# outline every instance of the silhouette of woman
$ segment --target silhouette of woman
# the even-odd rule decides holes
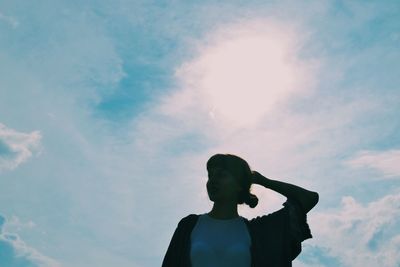
[[[228,154],[215,154],[207,162],[208,180],[206,185],[209,199],[214,202],[211,212],[201,214],[190,214],[179,221],[163,260],[162,267],[285,267],[292,266],[292,261],[301,253],[301,242],[312,237],[310,229],[307,223],[306,214],[318,203],[319,197],[317,192],[310,191],[295,185],[267,178],[256,171],[252,171],[246,161],[236,155]],[[245,203],[253,209],[258,203],[258,198],[250,192],[251,184],[258,184],[286,196],[287,200],[281,209],[270,214],[259,216],[250,220],[239,215],[237,211],[237,205]]]

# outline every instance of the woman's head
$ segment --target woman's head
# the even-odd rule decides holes
[[[243,159],[235,155],[229,154],[214,154],[207,162],[208,179],[207,184],[207,188],[209,195],[211,201],[225,201],[234,200],[237,204],[241,204],[245,203],[253,208],[257,205],[258,199],[256,196],[250,193],[250,189],[252,181],[252,172],[247,162]]]

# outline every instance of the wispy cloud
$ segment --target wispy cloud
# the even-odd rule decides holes
[[[16,29],[19,24],[18,20],[13,17],[4,15],[0,10],[0,22],[2,22],[2,21],[8,24],[13,28]]]
[[[383,178],[400,178],[400,150],[394,149],[387,151],[376,151],[366,150],[358,152],[354,157],[344,163],[347,165],[354,168],[368,168],[377,170],[383,174]]]
[[[26,244],[17,234],[8,232],[3,229],[7,227],[8,221],[4,217],[0,215],[0,251],[1,257],[0,261],[2,266],[13,267],[21,266],[40,267],[58,267],[63,266],[55,260],[40,253],[40,252]]]
[[[34,131],[30,133],[23,133],[7,127],[4,124],[0,123],[0,171],[8,169],[10,170],[15,168],[36,153],[40,153],[40,145],[41,135],[39,131]]]

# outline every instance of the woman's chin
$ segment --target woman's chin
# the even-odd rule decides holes
[[[211,201],[217,200],[218,199],[218,195],[214,193],[213,195],[213,193],[209,193],[208,196]]]
[[[215,195],[214,194],[210,194],[210,192],[208,195],[209,199],[213,201],[215,199]]]

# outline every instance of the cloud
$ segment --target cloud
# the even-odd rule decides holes
[[[164,97],[163,105],[159,106],[159,112],[171,116],[180,116],[191,115],[195,111],[207,114],[208,118],[227,127],[248,127],[260,121],[264,115],[270,113],[289,98],[300,94],[304,95],[313,90],[313,72],[316,62],[301,60],[297,58],[297,51],[304,41],[296,32],[294,26],[266,18],[236,22],[229,24],[221,25],[196,45],[195,53],[198,55],[192,60],[184,63],[176,70],[175,75],[181,86],[181,90],[177,90],[171,95]]]
[[[398,231],[400,224],[400,193],[385,196],[375,201],[364,204],[360,203],[350,196],[343,197],[340,208],[336,210],[315,213],[309,219],[309,223],[314,226],[312,230],[314,238],[310,241],[313,245],[307,248],[309,252],[305,256],[303,260],[314,262],[318,262],[318,258],[330,257],[336,261],[341,262],[343,266],[382,266],[395,267],[400,261],[400,235]],[[311,256],[314,252],[315,256]]]
[[[7,223],[5,226],[7,229],[7,231],[12,232],[11,228],[12,229],[14,229],[13,231],[19,232],[20,231],[23,229],[31,229],[35,227],[37,225],[31,220],[27,222],[22,222],[18,216],[12,215],[11,217],[7,219]]]
[[[240,134],[253,134],[255,138],[247,139],[247,146],[251,146],[254,141],[263,139],[269,144],[278,141],[270,138],[284,139],[283,135],[298,127],[304,129],[295,137],[284,141],[299,141],[310,134],[316,127],[305,127],[301,124],[314,124],[305,118],[288,113],[285,109],[291,99],[300,96],[304,97],[313,93],[317,62],[312,59],[299,59],[296,53],[305,41],[293,25],[271,19],[251,19],[222,24],[214,31],[206,35],[195,45],[195,56],[178,67],[175,72],[175,78],[179,86],[169,93],[161,95],[133,120],[136,144],[148,152],[161,150],[163,145],[171,143],[188,135],[203,144],[217,144],[230,143],[230,137],[237,136],[236,141],[244,136]],[[276,123],[284,123],[287,129],[269,129],[267,134],[267,127],[274,127]],[[281,142],[281,146],[290,146]]]
[[[19,21],[17,20],[13,17],[4,15],[1,11],[0,14],[0,22],[3,21],[8,24],[14,29],[19,25]]]
[[[16,234],[7,232],[3,230],[8,223],[4,217],[0,215],[0,266],[15,267],[60,267],[61,265],[56,261],[42,254],[35,249],[29,246]]]
[[[394,149],[386,151],[376,151],[364,150],[359,152],[352,158],[344,163],[344,164],[354,168],[362,168],[364,167],[372,169],[376,169],[384,174],[383,178],[400,178],[400,150]]]
[[[9,170],[16,168],[20,164],[24,162],[34,154],[34,153],[39,152],[40,146],[41,135],[39,131],[34,131],[30,133],[23,133],[7,127],[4,124],[0,123],[0,170],[10,169]]]

